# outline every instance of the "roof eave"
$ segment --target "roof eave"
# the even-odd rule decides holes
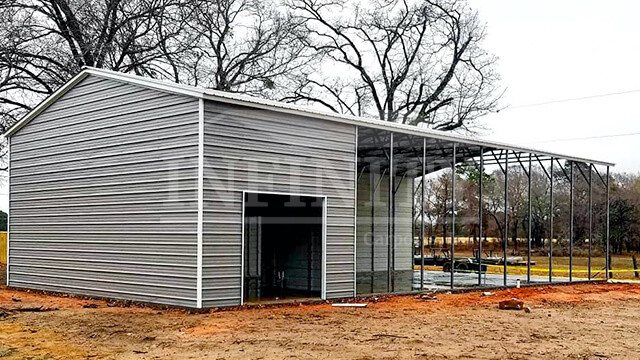
[[[271,100],[256,99],[248,100],[242,99],[242,95],[230,94],[224,92],[207,90],[203,95],[204,99],[244,106],[308,117],[345,123],[358,126],[364,126],[418,136],[424,136],[445,141],[457,142],[471,145],[482,146],[489,148],[504,149],[524,153],[529,153],[561,159],[607,166],[616,166],[613,163],[589,159],[551,152],[527,147],[523,147],[489,140],[477,140],[463,136],[436,130],[422,128],[414,126],[383,121],[379,120],[340,114],[329,113],[300,107],[296,105],[279,103]]]
[[[52,94],[50,95],[34,108],[21,119],[7,130],[3,135],[6,139],[9,137],[46,109],[88,75],[87,71],[83,70],[66,83]]]
[[[358,126],[364,126],[419,136],[424,136],[441,140],[499,149],[504,149],[518,152],[535,154],[579,162],[590,163],[605,166],[616,166],[612,163],[578,157],[493,141],[473,139],[465,136],[419,127],[348,115],[331,113],[297,105],[256,98],[245,95],[200,88],[186,85],[171,83],[139,76],[101,69],[87,67],[42,102],[8,130],[3,136],[8,138],[52,104],[88,75],[92,75],[133,84],[161,91],[226,103],[314,118],[345,123]]]

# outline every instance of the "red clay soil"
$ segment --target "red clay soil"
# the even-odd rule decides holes
[[[484,297],[481,292],[457,294],[436,294],[434,299],[417,296],[395,296],[370,299],[368,308],[337,308],[327,304],[304,305],[211,311],[199,314],[177,309],[164,309],[95,300],[55,296],[0,288],[0,359],[238,359],[325,358],[342,359],[558,359],[640,359],[640,286],[624,284],[581,284],[569,286],[541,287],[503,290]],[[524,301],[530,312],[498,310],[497,302],[514,297]]]

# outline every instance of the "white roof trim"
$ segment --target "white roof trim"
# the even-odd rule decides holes
[[[43,101],[37,106],[28,113],[21,119],[15,124],[8,129],[3,135],[5,137],[9,137],[21,128],[47,108],[68,91],[88,75],[85,71],[82,71],[66,83]]]
[[[129,83],[162,91],[215,101],[303,116],[387,130],[420,136],[424,136],[441,140],[456,142],[467,144],[534,154],[575,161],[596,164],[604,166],[614,166],[614,163],[578,157],[510,144],[473,138],[442,131],[395,123],[387,122],[375,119],[332,113],[298,105],[257,98],[251,96],[179,84],[123,73],[101,69],[87,67],[41,103],[7,131],[4,136],[9,137],[52,104],[79,82],[87,76],[91,75]]]

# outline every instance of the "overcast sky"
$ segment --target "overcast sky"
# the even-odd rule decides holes
[[[488,31],[485,47],[500,58],[498,66],[506,91],[502,103],[507,109],[485,117],[485,124],[491,129],[485,133],[487,138],[512,143],[522,143],[537,148],[579,156],[599,159],[617,163],[613,171],[640,172],[640,109],[637,105],[640,101],[640,1],[600,1],[570,0],[555,1],[469,0],[471,6],[478,10],[481,20],[487,23]],[[526,105],[615,93],[630,92],[626,94],[606,96],[535,106]],[[601,137],[597,138],[567,141],[572,138]],[[631,136],[607,136],[636,133]]]
[[[640,108],[638,104],[640,100],[640,1],[630,0],[625,1],[549,0],[524,1],[502,0],[469,0],[471,6],[478,10],[482,21],[487,23],[489,32],[484,46],[500,58],[498,69],[502,76],[502,83],[506,89],[502,104],[507,109],[485,117],[485,137],[503,142],[523,144],[540,149],[615,162],[614,171],[640,172]],[[527,105],[622,92],[628,94],[595,97],[584,100],[566,101],[534,106]],[[0,209],[6,211],[6,186],[2,186],[0,194]],[[636,133],[631,136],[609,136]]]

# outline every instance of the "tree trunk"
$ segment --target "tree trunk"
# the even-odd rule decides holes
[[[519,225],[518,221],[515,221],[514,224],[512,238],[513,244],[514,246],[513,251],[513,255],[516,255],[518,252],[518,242],[517,237],[518,223]]]
[[[447,230],[446,221],[444,221],[443,224],[442,235],[443,233],[443,248],[447,248]]]

